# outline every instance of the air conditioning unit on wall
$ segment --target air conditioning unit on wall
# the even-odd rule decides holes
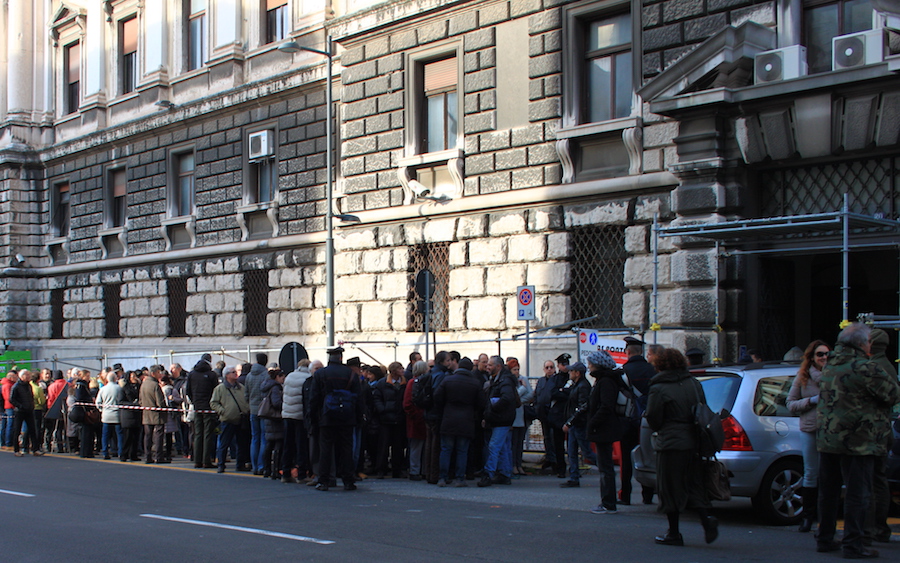
[[[832,45],[832,69],[837,70],[867,65],[882,62],[884,54],[884,29],[875,29],[866,31],[834,37]]]
[[[754,59],[754,69],[755,83],[760,84],[796,78],[807,75],[807,65],[806,48],[800,44],[758,53]]]
[[[272,156],[274,149],[274,132],[270,130],[265,130],[252,133],[249,136],[249,159],[254,160],[263,159]]]

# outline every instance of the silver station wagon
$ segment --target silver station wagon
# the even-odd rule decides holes
[[[785,401],[800,364],[756,364],[728,367],[715,366],[690,370],[703,387],[709,407],[715,412],[725,409],[729,415],[722,420],[726,438],[723,449],[716,457],[727,466],[730,475],[732,496],[751,497],[753,507],[765,522],[776,525],[787,525],[799,522],[803,509],[800,491],[803,473],[802,450],[798,418],[786,408]],[[652,431],[644,420],[641,430],[641,444],[633,450],[634,476],[642,486],[656,487],[656,458],[651,443]]]

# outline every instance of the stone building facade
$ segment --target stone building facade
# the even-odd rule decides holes
[[[829,210],[839,188],[797,178],[817,177],[848,177],[865,213],[896,217],[893,186],[851,171],[875,161],[891,175],[897,149],[894,72],[889,44],[878,63],[754,85],[754,55],[803,42],[804,16],[824,3],[777,0],[528,0],[351,2],[224,0],[57,0],[4,4],[0,26],[8,40],[0,48],[0,214],[0,261],[0,336],[38,356],[146,358],[182,351],[273,349],[297,340],[320,355],[325,341],[325,209],[360,220],[355,224],[335,223],[335,315],[338,340],[354,342],[386,364],[422,345],[423,319],[414,289],[415,274],[428,267],[437,279],[432,321],[440,340],[464,353],[493,352],[522,356],[525,344],[507,339],[525,329],[516,317],[515,290],[520,285],[536,286],[538,329],[591,317],[579,327],[646,330],[654,321],[664,329],[645,338],[734,360],[742,344],[781,354],[780,347],[836,332],[809,327],[832,319],[812,311],[808,296],[832,296],[831,263],[804,256],[776,260],[729,254],[705,239],[653,236],[654,217],[664,226]],[[334,202],[326,201],[326,79],[335,87],[337,163]],[[819,202],[799,209],[766,207],[777,185],[806,187],[786,198]],[[285,40],[320,50],[334,38],[334,75],[320,54],[278,50]],[[572,337],[537,341],[535,359],[576,348]],[[883,276],[865,280],[862,291],[898,283]],[[860,270],[884,256],[864,253]],[[857,136],[859,119],[871,125]],[[789,278],[790,288],[772,289]]]

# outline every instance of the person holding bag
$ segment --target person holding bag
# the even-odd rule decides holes
[[[249,419],[250,408],[245,394],[244,387],[237,380],[237,373],[234,366],[228,366],[223,370],[224,382],[215,387],[209,402],[210,406],[216,413],[220,421],[220,432],[218,438],[216,454],[218,473],[224,473],[227,451],[241,425],[244,418]]]
[[[264,420],[265,444],[263,459],[263,476],[276,480],[280,478],[279,469],[281,465],[281,460],[285,436],[282,416],[284,373],[280,368],[268,368],[269,379],[260,384],[263,397],[257,415]]]
[[[703,476],[698,437],[699,433],[695,415],[695,406],[699,403],[705,404],[705,396],[701,385],[688,371],[686,358],[677,350],[669,348],[661,351],[654,357],[653,364],[659,373],[651,379],[649,398],[645,416],[649,425],[657,437],[655,448],[657,456],[658,511],[667,514],[669,526],[666,534],[655,538],[656,543],[661,545],[684,546],[684,541],[679,529],[679,514],[689,508],[697,511],[704,530],[706,543],[712,543],[718,536],[718,521],[708,513],[711,505],[708,499]]]

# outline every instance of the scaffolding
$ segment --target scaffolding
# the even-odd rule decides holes
[[[653,259],[654,269],[651,312],[652,330],[676,327],[660,327],[658,320],[658,280],[659,238],[681,236],[715,241],[716,266],[715,277],[715,326],[711,328],[699,327],[682,327],[689,330],[722,330],[719,324],[719,270],[721,258],[731,255],[748,255],[840,251],[842,256],[842,317],[841,327],[849,323],[849,256],[851,251],[878,248],[900,248],[900,221],[850,212],[849,197],[845,192],[841,211],[807,214],[661,227],[657,215],[653,221]],[[871,242],[851,244],[852,237],[877,238]]]

